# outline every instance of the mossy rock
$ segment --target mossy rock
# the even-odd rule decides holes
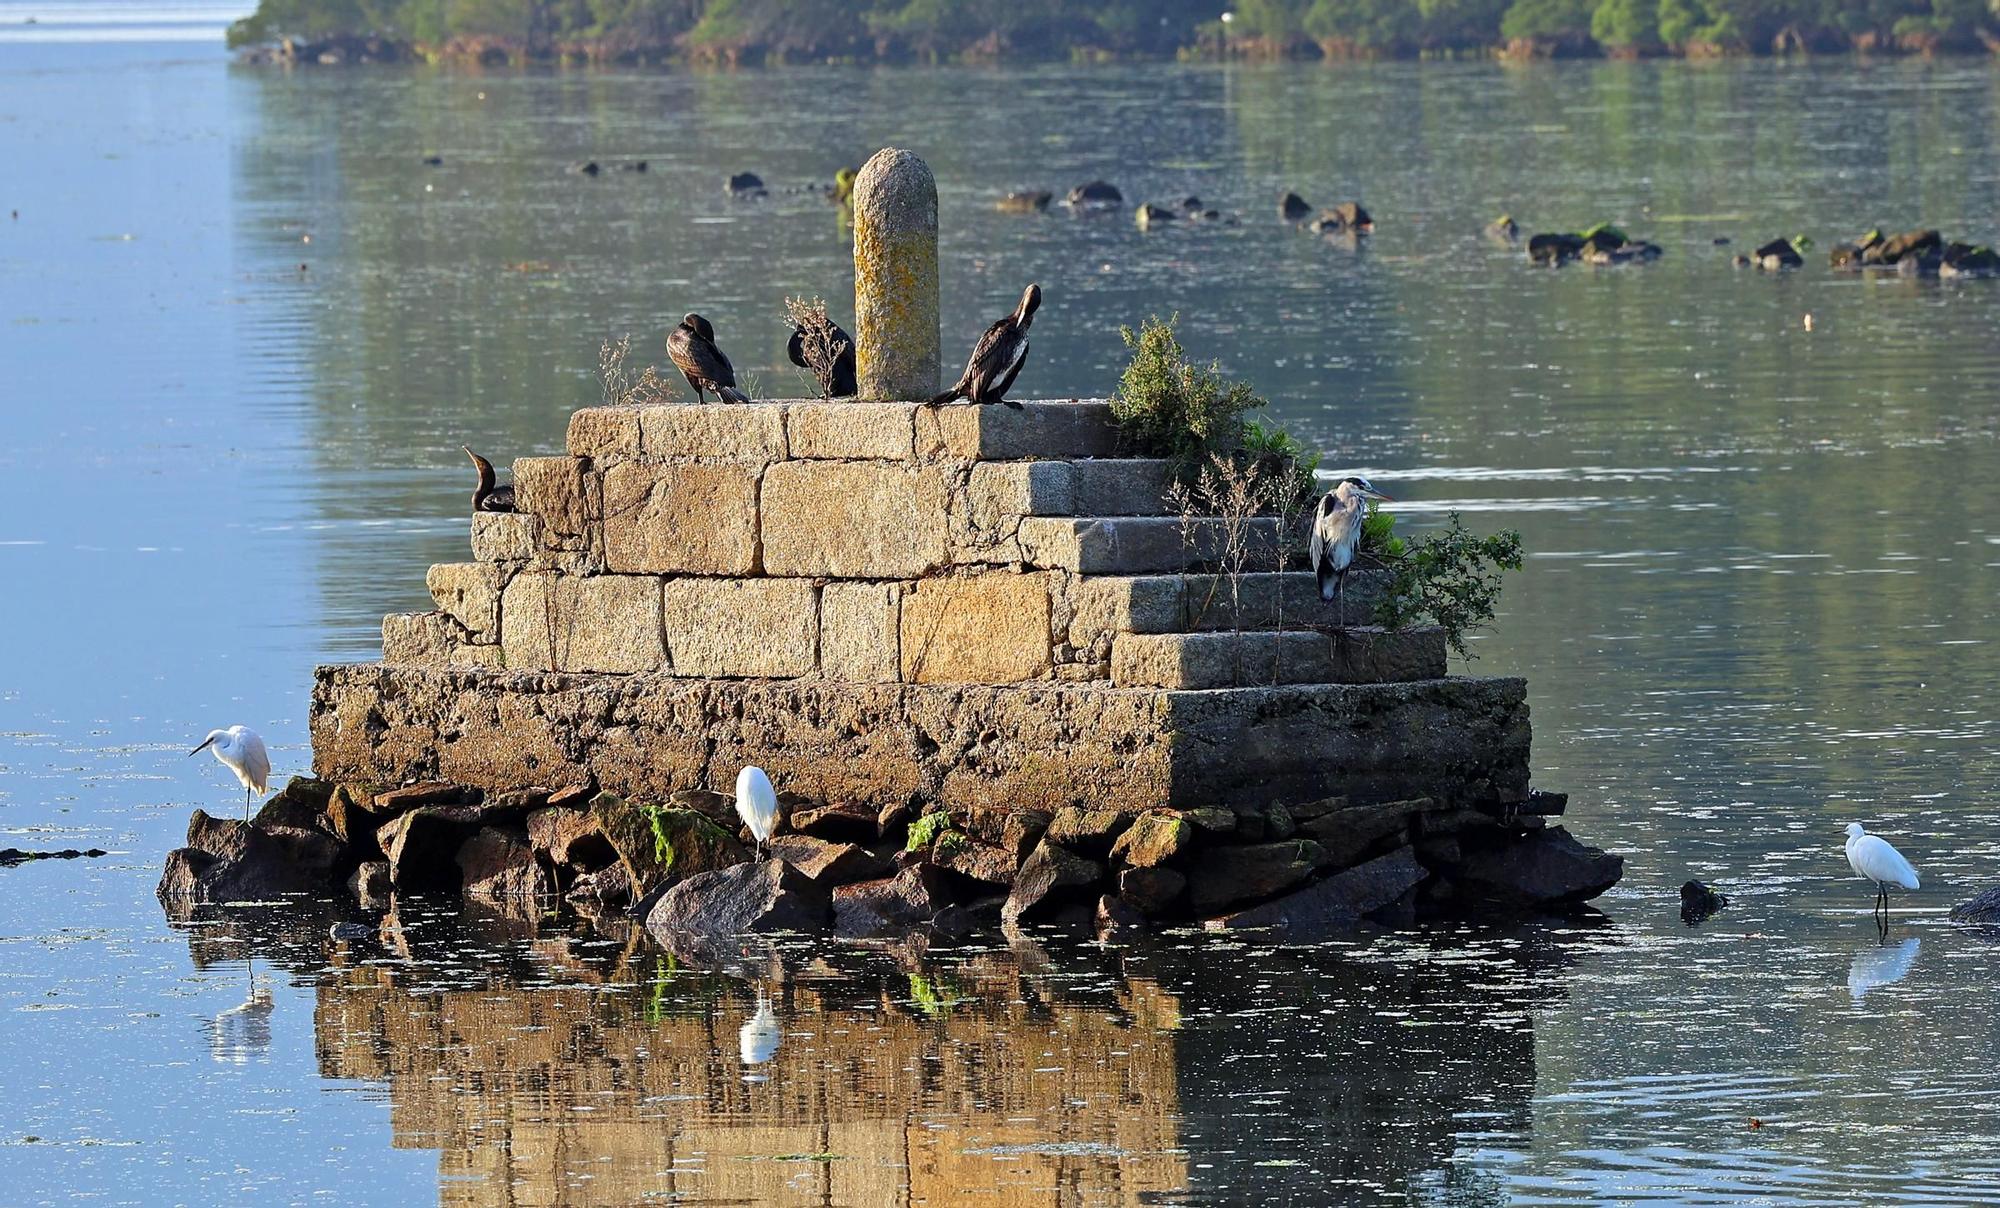
[[[589,811],[629,876],[635,899],[651,891],[701,873],[713,871],[747,861],[751,855],[742,843],[701,813],[691,809],[655,807],[631,802],[605,791],[592,800]]]

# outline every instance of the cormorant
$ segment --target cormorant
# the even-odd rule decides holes
[[[1390,497],[1378,491],[1365,477],[1351,476],[1343,479],[1318,502],[1310,535],[1308,552],[1322,601],[1331,602],[1344,595],[1344,579],[1356,555],[1370,499],[1390,501]],[[1343,597],[1338,611],[1340,624],[1344,627],[1346,620]]]
[[[827,335],[832,346],[828,351],[833,354],[830,379],[823,379],[818,383],[828,397],[852,397],[858,392],[854,343],[851,336],[836,324],[829,322]],[[787,356],[791,363],[798,367],[819,375],[806,358],[804,344],[806,333],[803,327],[795,327],[787,345]]]
[[[992,324],[979,340],[960,379],[953,387],[930,400],[934,406],[962,397],[976,404],[1001,402],[1018,407],[1004,398],[1024,363],[1029,349],[1028,330],[1041,301],[1041,292],[1037,284],[1030,284],[1024,291],[1014,312]]]
[[[705,401],[705,391],[714,391],[722,402],[746,403],[752,401],[737,388],[733,367],[727,357],[715,346],[713,328],[706,319],[690,312],[666,337],[666,346],[669,357],[697,393],[697,403]]]
[[[515,487],[511,484],[502,486],[496,485],[496,473],[491,463],[465,446],[461,446],[475,466],[478,477],[477,487],[472,497],[472,505],[475,512],[495,512],[510,513],[516,510]]]

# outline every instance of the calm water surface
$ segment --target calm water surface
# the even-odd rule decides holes
[[[37,43],[0,39],[0,233],[0,846],[114,848],[107,860],[0,868],[0,1180],[11,1202],[920,1203],[976,1192],[996,1203],[1951,1203],[2000,1201],[2000,946],[1943,925],[1943,908],[2000,879],[2000,287],[1835,277],[1816,267],[1828,242],[1877,224],[2000,240],[2000,73],[1987,63],[795,71],[730,75],[240,71],[209,45]],[[210,727],[243,720],[265,733],[281,773],[303,769],[311,665],[371,657],[381,613],[425,606],[422,567],[464,556],[465,441],[499,458],[557,450],[568,410],[594,400],[597,342],[627,332],[650,361],[670,320],[698,306],[767,393],[793,393],[779,310],[786,293],[852,296],[845,237],[831,206],[800,191],[887,143],[924,153],[941,179],[947,342],[966,343],[1033,278],[1048,292],[1023,393],[1103,394],[1116,378],[1119,324],[1177,310],[1188,346],[1252,381],[1331,468],[1367,470],[1421,523],[1454,506],[1480,527],[1518,526],[1533,554],[1476,669],[1531,676],[1538,783],[1573,791],[1572,829],[1628,856],[1628,877],[1588,922],[1382,935],[1300,950],[1179,935],[1127,952],[1056,934],[964,947],[812,945],[677,955],[625,930],[405,904],[379,942],[330,943],[324,917],[163,919],[151,888],[192,807],[233,802],[219,766],[182,756]],[[1130,221],[998,215],[991,196],[1103,175],[1136,200],[1198,194],[1241,222],[1138,233]],[[1614,219],[1669,250],[1648,270],[1538,272],[1476,235],[1502,209],[1533,230]],[[1853,819],[1892,835],[1925,875],[1880,945],[1838,840]],[[1271,203],[1288,186],[1323,204],[1358,195],[1380,224],[1360,251],[1280,229]],[[1810,270],[1782,277],[1732,272],[1727,249],[1804,231],[1818,240]],[[1674,889],[1689,875],[1715,881],[1736,904],[1700,931],[1678,924]],[[751,168],[778,190],[764,205],[730,204],[720,181]],[[563,169],[584,158],[650,167],[585,179]]]

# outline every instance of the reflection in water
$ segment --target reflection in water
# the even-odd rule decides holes
[[[1847,982],[1851,997],[1856,1001],[1861,1000],[1869,991],[1902,981],[1910,972],[1918,952],[1920,941],[1919,937],[1910,937],[1892,946],[1885,940],[1857,951],[1851,961]]]
[[[798,941],[746,954],[767,980],[756,982],[663,953],[639,930],[617,922],[545,924],[441,905],[398,911],[381,944],[327,944],[323,922],[194,918],[182,923],[194,953],[249,949],[316,978],[314,1028],[321,1075],[385,1085],[396,1146],[438,1149],[442,1200],[453,1203],[621,1204],[661,1196],[758,1203],[806,1194],[836,1205],[943,1202],[980,1189],[998,1204],[1191,1203],[1239,1197],[1344,1202],[1383,1188],[1429,1185],[1450,1203],[1500,1202],[1500,1192],[1453,1160],[1469,1138],[1525,1138],[1535,1074],[1532,1011],[1562,999],[1568,954],[1544,935],[1407,937],[1313,949],[1276,949],[1198,937],[1122,952],[1068,938],[942,949],[916,939],[869,947]],[[780,1017],[796,1021],[781,1045]]]
[[[220,1012],[203,1024],[214,1060],[220,1063],[241,1065],[256,1060],[267,1060],[272,1038],[271,1017],[275,1006],[270,988],[259,981],[253,958],[247,962],[248,986],[245,1001]]]

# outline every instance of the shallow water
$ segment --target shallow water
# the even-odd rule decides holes
[[[110,858],[0,869],[0,1173],[15,1200],[105,1202],[923,1202],[977,1187],[1000,1203],[1424,1202],[1945,1203],[1998,1201],[1995,946],[1942,924],[1941,910],[2000,878],[2000,655],[2000,287],[1836,277],[1816,267],[1828,243],[1874,224],[2000,238],[2000,77],[1985,62],[796,71],[729,75],[239,71],[206,45],[1,45],[0,277],[0,846],[114,848]],[[192,806],[233,807],[222,768],[182,756],[210,727],[243,720],[264,732],[280,774],[303,769],[311,665],[370,656],[382,612],[425,606],[422,567],[464,555],[465,441],[499,459],[558,448],[567,411],[594,399],[597,341],[628,332],[649,361],[669,320],[697,305],[768,393],[792,393],[778,306],[787,292],[848,297],[846,248],[833,208],[801,191],[887,143],[924,153],[941,179],[947,345],[966,343],[1033,278],[1048,292],[1022,393],[1103,394],[1116,378],[1119,324],[1178,310],[1189,348],[1254,381],[1294,432],[1398,495],[1414,523],[1456,506],[1478,527],[1518,526],[1532,555],[1474,669],[1530,676],[1538,784],[1573,792],[1571,828],[1629,859],[1597,922],[1387,935],[1297,951],[1183,935],[1127,953],[1052,934],[1013,949],[809,946],[684,959],[624,933],[411,906],[386,942],[331,943],[324,918],[165,921],[150,889]],[[997,215],[992,195],[1101,176],[1156,201],[1197,193],[1241,222],[1139,233],[1129,220]],[[1476,234],[1501,209],[1535,230],[1615,219],[1669,251],[1646,270],[1537,272]],[[1838,844],[1850,819],[1890,835],[1925,874],[1881,945]],[[1360,250],[1285,231],[1271,214],[1281,187],[1323,203],[1358,195],[1380,224]],[[1817,239],[1810,269],[1781,278],[1729,270],[1728,252],[1797,231]],[[1675,887],[1697,875],[1735,899],[1699,931],[1677,922]],[[749,167],[780,190],[764,205],[731,204],[721,179]],[[567,175],[585,157],[650,171]]]

